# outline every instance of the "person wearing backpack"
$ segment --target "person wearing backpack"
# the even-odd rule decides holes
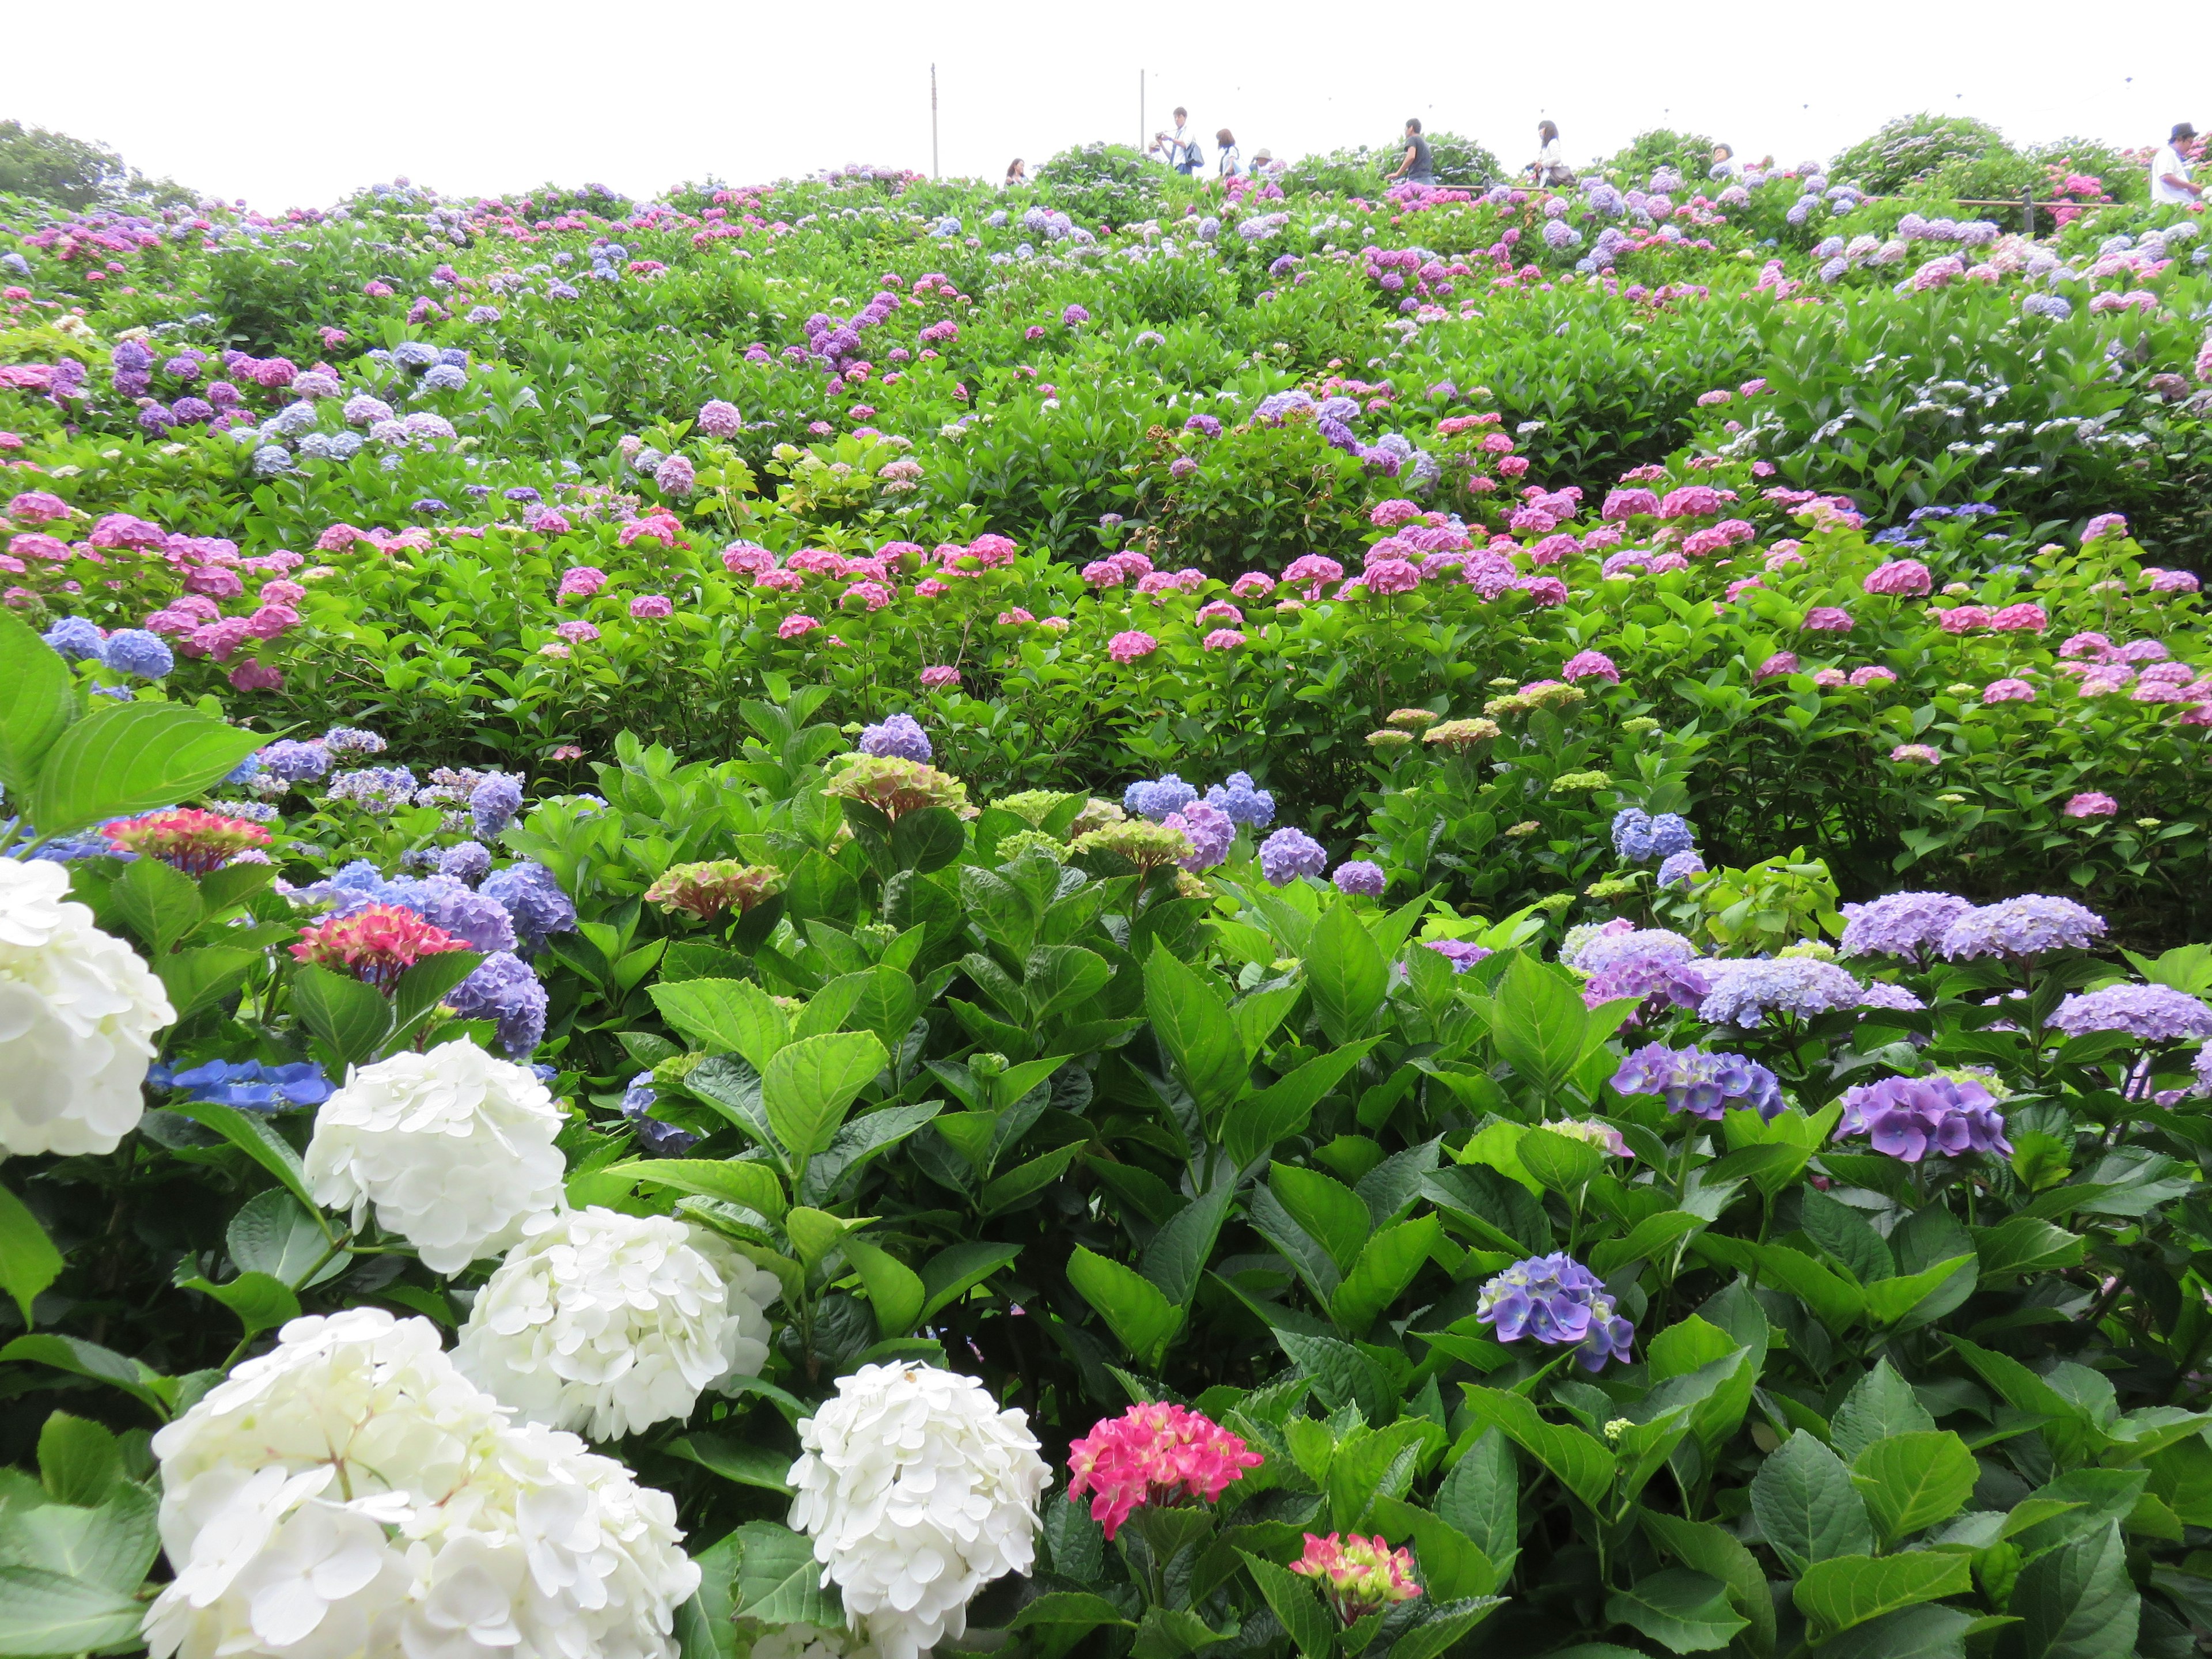
[[[1218,156],[1217,160],[1218,175],[1224,181],[1242,175],[1241,153],[1231,130],[1224,127],[1217,132]]]
[[[1176,125],[1172,134],[1164,131],[1156,134],[1152,152],[1176,171],[1187,176],[1198,172],[1204,163],[1203,151],[1188,128],[1188,111],[1179,106],[1174,112]]]
[[[1405,124],[1406,150],[1399,166],[1389,177],[1386,182],[1394,183],[1402,181],[1433,187],[1435,181],[1431,154],[1424,133],[1422,122],[1417,118],[1409,118]]]
[[[1546,119],[1539,122],[1540,154],[1528,168],[1534,184],[1555,190],[1571,189],[1577,182],[1575,173],[1564,161],[1558,126],[1552,120]]]

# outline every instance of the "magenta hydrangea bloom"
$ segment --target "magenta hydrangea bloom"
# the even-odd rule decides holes
[[[1602,653],[1585,649],[1569,658],[1561,670],[1561,678],[1570,684],[1587,678],[1598,678],[1616,684],[1620,679],[1620,672],[1610,658]]]
[[[1986,705],[2007,702],[2033,702],[2036,697],[2034,688],[2027,681],[2015,678],[2005,678],[1992,682],[1985,687],[1981,699]]]
[[[1617,1313],[1615,1300],[1595,1273],[1562,1252],[1520,1261],[1483,1284],[1478,1304],[1476,1319],[1492,1327],[1499,1341],[1510,1343],[1528,1338],[1545,1346],[1577,1346],[1577,1364],[1595,1373],[1610,1359],[1626,1361],[1630,1354],[1634,1327]]]
[[[2008,1156],[2013,1149],[2004,1134],[2004,1122],[1986,1088],[1975,1080],[1936,1075],[1922,1078],[1893,1078],[1849,1089],[1843,1097],[1844,1111],[1836,1130],[1837,1139],[1864,1137],[1880,1152],[1908,1163],[1918,1163],[1931,1151],[1948,1156],[1992,1151]]]
[[[2082,792],[2071,797],[2062,810],[2064,816],[2077,819],[2112,817],[2117,814],[2119,805],[2114,798],[2100,792]]]
[[[668,596],[656,594],[646,594],[635,597],[630,602],[628,611],[632,618],[641,620],[664,619],[672,613],[672,602]]]

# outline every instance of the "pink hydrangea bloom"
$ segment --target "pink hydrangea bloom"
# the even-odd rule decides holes
[[[1158,642],[1152,635],[1139,630],[1127,630],[1114,635],[1109,642],[1109,655],[1115,662],[1125,664],[1151,654],[1157,650]]]
[[[228,678],[234,689],[242,692],[282,690],[283,676],[280,669],[251,659],[232,669]]]
[[[1110,558],[1090,562],[1082,567],[1081,575],[1085,583],[1094,588],[1103,588],[1120,586],[1127,580],[1126,572],[1120,563]]]
[[[1570,593],[1565,583],[1556,577],[1531,575],[1518,579],[1514,586],[1528,596],[1531,603],[1539,607],[1547,607],[1565,604]]]
[[[1812,678],[1815,685],[1826,689],[1844,688],[1849,683],[1849,678],[1844,671],[1832,667],[1826,667],[1815,672]]]
[[[1228,1486],[1265,1461],[1242,1439],[1201,1414],[1170,1403],[1133,1405],[1121,1418],[1101,1419],[1088,1436],[1070,1443],[1070,1502],[1091,1495],[1091,1512],[1109,1541],[1138,1506],[1164,1507],[1217,1502]]]
[[[1309,597],[1316,597],[1322,586],[1341,581],[1344,573],[1342,565],[1336,561],[1319,554],[1309,554],[1291,562],[1283,574],[1283,583],[1306,586],[1309,591]]]
[[[1776,653],[1765,659],[1756,669],[1754,678],[1759,680],[1793,674],[1799,671],[1799,660],[1796,653],[1788,652]]]
[[[597,626],[586,621],[577,619],[565,622],[556,626],[554,631],[562,639],[572,644],[591,643],[600,638],[600,631]]]
[[[725,567],[732,574],[750,574],[757,577],[777,568],[775,556],[767,549],[750,543],[738,542],[723,550],[720,557]]]
[[[922,687],[928,690],[957,690],[961,684],[961,675],[957,668],[945,665],[924,665],[921,671],[920,682]]]
[[[605,586],[607,578],[605,571],[594,567],[577,566],[564,571],[556,591],[556,600],[593,597]]]
[[[2062,809],[2065,817],[2078,819],[2115,816],[2118,810],[2118,802],[2110,795],[2099,792],[2085,792],[2075,794]]]
[[[818,620],[808,615],[795,613],[786,617],[778,627],[779,639],[790,640],[820,629],[822,625]]]
[[[1936,619],[1944,632],[1957,635],[1985,629],[1990,626],[1990,614],[1984,607],[1975,605],[1961,605],[1934,613]]]
[[[1368,590],[1374,594],[1385,597],[1409,591],[1419,586],[1419,569],[1405,560],[1386,559],[1376,562],[1364,572],[1364,581]]]
[[[778,592],[784,591],[794,591],[803,587],[805,579],[799,572],[785,568],[775,568],[757,574],[753,585],[756,588]]]
[[[1941,760],[1941,752],[1930,745],[1921,744],[1906,744],[1898,745],[1892,750],[1889,758],[1894,763],[1903,764],[1936,765]]]
[[[2042,631],[2049,626],[2048,615],[2040,605],[2022,602],[2005,606],[1994,612],[1990,617],[1989,625],[1995,631]]]
[[[2065,659],[2081,658],[2101,659],[2112,652],[2112,641],[2100,632],[2085,632],[2069,636],[2061,645],[2059,656]]]
[[[2027,681],[2016,678],[2005,678],[1990,683],[1983,691],[1982,701],[1986,704],[2010,702],[2033,702],[2037,697],[2034,689]]]
[[[668,596],[656,594],[644,594],[632,598],[628,611],[633,619],[651,620],[665,618],[672,613],[672,601]]]
[[[1847,611],[1838,607],[1820,606],[1808,610],[1801,626],[1807,630],[1830,632],[1850,632],[1853,626],[1853,620]]]
[[[1238,599],[1248,599],[1264,596],[1276,586],[1273,579],[1260,572],[1247,572],[1237,578],[1231,585],[1231,592]]]
[[[1391,499],[1376,504],[1369,514],[1370,523],[1378,527],[1387,529],[1395,528],[1422,516],[1422,510],[1416,502],[1402,499]]]
[[[1241,647],[1246,642],[1246,635],[1237,629],[1224,628],[1213,630],[1206,635],[1201,642],[1203,648],[1211,651],[1233,650]]]
[[[1609,683],[1619,684],[1620,678],[1619,669],[1608,656],[1595,650],[1585,649],[1569,658],[1561,670],[1561,679],[1570,683],[1589,678],[1602,678]]]
[[[2123,514],[2106,514],[2092,518],[2086,526],[2081,538],[2084,546],[2109,536],[2124,536],[2129,533],[2128,521]]]
[[[1865,578],[1863,585],[1866,592],[1871,594],[1897,597],[1923,597],[1932,591],[1932,579],[1927,566],[1919,561],[1907,559],[1889,562],[1879,567]]]

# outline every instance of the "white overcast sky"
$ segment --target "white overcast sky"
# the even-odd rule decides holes
[[[453,195],[597,181],[641,196],[707,173],[745,184],[854,161],[930,168],[929,65],[937,65],[942,171],[997,177],[1014,154],[1036,161],[1074,142],[1138,139],[1139,74],[1147,76],[1149,128],[1182,102],[1206,135],[1230,125],[1249,155],[1264,145],[1283,156],[1391,140],[1407,116],[1480,139],[1510,167],[1533,154],[1534,121],[1555,118],[1571,160],[1600,155],[1656,125],[1705,131],[1785,164],[1831,154],[1899,112],[1967,112],[2023,142],[2080,135],[2130,145],[2159,141],[2179,118],[2212,131],[2212,11],[2184,0],[2131,6],[1896,0],[1664,7],[1608,0],[1503,4],[1492,1],[1144,0],[1101,7],[956,0],[787,4],[658,0],[490,5],[476,0],[374,0],[368,5],[235,0],[217,8],[116,0],[91,9],[47,0],[0,0],[0,61],[23,71],[0,77],[0,114],[112,144],[140,169],[266,210],[327,204],[349,187],[402,174]]]

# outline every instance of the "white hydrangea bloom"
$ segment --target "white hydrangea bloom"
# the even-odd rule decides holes
[[[682,1552],[672,1500],[567,1433],[510,1420],[508,1412],[458,1374],[430,1322],[359,1308],[289,1322],[274,1352],[246,1363],[154,1440],[162,1474],[161,1537],[176,1576],[149,1610],[144,1629],[154,1659],[672,1659],[674,1609],[696,1589],[701,1573]]]
[[[357,1228],[374,1203],[379,1225],[407,1239],[433,1271],[452,1274],[544,1227],[562,1204],[565,1160],[553,1144],[566,1121],[562,1110],[529,1069],[493,1057],[471,1042],[450,1042],[422,1052],[404,1052],[355,1071],[320,1109],[303,1164],[315,1200],[333,1208],[349,1208]]]
[[[755,1641],[747,1659],[880,1659],[874,1644],[860,1642],[848,1632],[800,1623],[778,1626]]]
[[[127,944],[96,928],[90,908],[68,899],[68,871],[58,862],[0,859],[0,1152],[15,1155],[106,1153],[137,1125],[143,1109],[141,1086],[156,1050],[152,1036],[177,1018],[161,981]]]
[[[453,1355],[463,1373],[532,1420],[608,1440],[690,1414],[702,1391],[733,1377],[757,1376],[769,1356],[766,1310],[781,1293],[779,1281],[705,1230],[670,1216],[637,1217],[597,1206],[561,1214],[548,1230],[514,1247],[476,1298]]]
[[[1033,1564],[1037,1500],[1049,1475],[1023,1411],[1000,1411],[978,1380],[916,1363],[871,1364],[838,1381],[838,1395],[798,1425],[803,1453],[787,1476],[797,1489],[790,1524],[811,1534],[824,1585],[837,1584],[851,1625],[871,1637],[884,1659],[919,1659],[941,1640],[964,1634],[967,1603],[983,1585],[1010,1572],[1026,1573]]]

